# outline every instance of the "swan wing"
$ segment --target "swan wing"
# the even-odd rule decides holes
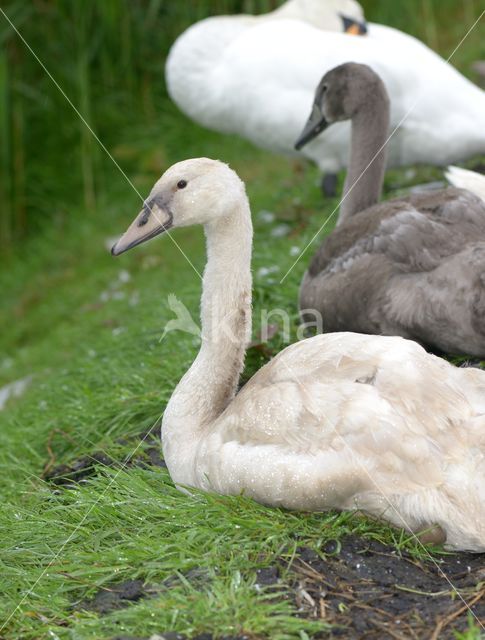
[[[402,273],[426,272],[434,269],[442,263],[445,258],[458,254],[468,245],[485,241],[485,205],[475,194],[459,189],[450,188],[434,192],[414,194],[408,198],[384,202],[359,213],[340,226],[326,238],[315,255],[309,269],[312,276],[322,272],[334,273],[356,267],[361,260],[369,260],[373,256],[385,258],[392,266],[393,270]]]
[[[374,336],[344,332],[320,335],[295,343],[281,352],[255,375],[228,407],[227,416],[233,415],[231,437],[278,443],[291,449],[299,447],[311,451],[333,446],[346,437],[368,440],[369,450],[378,453],[383,441],[387,449],[392,438],[398,451],[407,436],[417,441],[421,438],[440,446],[441,441],[450,435],[450,423],[457,426],[474,416],[474,409],[462,388],[462,380],[457,380],[455,368],[445,361],[429,354],[415,342],[395,337]],[[382,428],[388,434],[381,440],[374,435]],[[479,372],[479,379],[485,384],[485,373]]]
[[[346,508],[364,507],[376,514],[386,511],[391,496],[410,494],[426,489],[433,491],[440,487],[450,470],[483,466],[483,448],[469,461],[468,425],[479,420],[454,373],[455,369],[445,361],[428,354],[416,343],[399,338],[342,333],[322,335],[291,345],[258,372],[236,397],[219,419],[204,444],[204,468],[198,472],[207,478],[207,487],[226,493],[243,492],[265,503],[301,509]]]

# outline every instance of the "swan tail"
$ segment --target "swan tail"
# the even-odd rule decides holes
[[[458,188],[466,189],[479,197],[485,201],[485,176],[476,172],[455,166],[449,166],[445,174],[448,182],[452,185]]]
[[[421,538],[421,534],[439,527],[445,535],[444,546],[450,550],[480,553],[485,552],[485,458],[481,452],[483,442],[477,442],[476,451],[468,458],[459,462],[451,463],[445,471],[442,480],[437,485],[406,492],[387,495],[384,501],[381,493],[366,492],[354,498],[354,507],[392,523],[393,525]],[[476,432],[478,424],[473,424],[472,429]]]
[[[358,502],[361,509],[389,522],[400,529],[404,529],[410,533],[422,539],[422,534],[438,527],[442,530],[445,536],[444,546],[450,550],[480,553],[485,552],[485,509],[478,496],[473,497],[473,492],[477,493],[477,487],[468,487],[468,482],[460,487],[460,491],[445,490],[441,487],[404,494],[389,496],[389,506],[379,512],[378,506],[382,504],[382,497],[377,495],[373,496],[367,495]]]
[[[444,474],[444,482],[438,489],[437,505],[440,516],[436,521],[446,533],[446,546],[453,549],[485,553],[485,416],[481,413],[483,409],[483,391],[485,387],[484,381],[476,375],[474,391],[477,397],[469,397],[470,402],[480,414],[471,417],[462,425],[467,437],[467,454],[459,461],[452,462],[448,465]],[[474,374],[483,374],[483,371],[475,370]],[[477,398],[480,391],[481,399]]]
[[[481,469],[474,469],[475,473],[468,466],[460,465],[454,465],[448,470],[445,485],[438,488],[426,490],[421,494],[415,494],[403,496],[403,503],[400,510],[404,517],[414,518],[413,533],[438,525],[445,532],[446,538],[445,547],[453,550],[485,553],[485,461],[481,460]]]

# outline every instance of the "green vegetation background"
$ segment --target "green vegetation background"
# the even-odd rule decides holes
[[[102,638],[122,632],[141,635],[175,629],[189,634],[207,630],[223,634],[244,630],[273,638],[304,638],[322,624],[296,619],[291,602],[254,590],[255,570],[282,552],[290,557],[297,543],[316,547],[350,530],[413,547],[387,528],[348,516],[295,515],[263,508],[247,501],[197,495],[190,499],[175,491],[164,469],[100,470],[86,486],[55,490],[41,478],[44,469],[102,449],[121,461],[131,454],[133,443],[119,443],[119,439],[155,425],[174,386],[195,355],[198,341],[191,335],[174,333],[159,341],[165,324],[172,316],[166,295],[174,291],[197,318],[200,280],[167,237],[113,261],[108,252],[109,239],[124,230],[140,207],[138,197],[34,57],[0,13],[0,385],[28,377],[31,385],[21,399],[10,401],[0,416],[0,637],[21,639],[54,638]],[[242,140],[207,131],[188,121],[168,99],[163,78],[164,60],[172,41],[190,24],[212,13],[265,12],[280,4],[270,0],[34,0],[30,2],[8,0],[1,7],[143,196],[167,166],[183,158],[205,155],[227,160],[247,182],[256,228],[254,259],[256,332],[262,306],[288,309],[296,322],[296,293],[305,258],[281,288],[275,283],[338,201],[321,201],[316,169],[253,148]],[[414,34],[447,57],[484,7],[480,0],[366,0],[362,1],[368,20],[385,23]],[[158,584],[177,574],[179,579],[164,595],[102,617],[82,610],[78,603],[113,581],[136,577]],[[456,68],[473,78],[469,65],[485,55],[483,31],[473,32],[452,58]],[[200,229],[182,230],[176,238],[200,273],[204,265],[204,246]],[[192,568],[203,568],[209,579],[200,587],[182,577]],[[255,349],[248,359],[248,376],[268,354]],[[406,183],[406,173],[390,172],[387,185]],[[423,168],[416,179],[440,176],[440,171]],[[269,344],[269,355],[283,346],[278,333]],[[271,223],[262,211],[274,212]]]
[[[176,149],[173,129],[183,121],[168,99],[163,80],[164,61],[172,41],[190,24],[211,14],[246,12],[252,13],[267,12],[282,3],[275,0],[51,0],[9,0],[1,6],[104,143],[131,176],[149,168],[158,173],[165,161],[186,155],[186,138],[179,138]],[[71,216],[73,205],[84,205],[87,215],[97,215],[103,208],[103,196],[121,176],[114,176],[114,167],[30,52],[0,14],[0,226],[3,250],[13,247],[16,241]],[[371,20],[395,26],[415,35],[447,58],[484,6],[482,0],[407,0],[400,2],[385,0],[367,0],[362,4]],[[470,73],[470,64],[484,46],[483,27],[475,30],[453,57],[453,64],[464,73]],[[158,149],[158,156],[148,168],[146,158],[140,155],[142,145]]]

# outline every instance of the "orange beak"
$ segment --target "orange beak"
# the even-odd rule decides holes
[[[355,35],[365,35],[367,32],[367,25],[363,20],[362,22],[352,18],[340,14],[343,24],[343,31],[348,34]]]

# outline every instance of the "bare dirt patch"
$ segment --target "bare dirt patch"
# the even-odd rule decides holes
[[[322,557],[310,549],[300,549],[291,566],[293,594],[301,615],[325,621],[337,626],[331,635],[347,639],[413,639],[440,640],[455,637],[453,631],[466,629],[468,617],[473,615],[484,624],[485,620],[485,556],[481,554],[459,554],[434,556],[434,561],[418,561],[407,553],[398,554],[394,548],[355,536],[348,536],[339,545],[330,542],[323,550],[326,554]],[[323,633],[320,637],[329,637]]]
[[[56,459],[49,444],[48,448],[50,457],[44,468],[43,479],[56,485],[68,488],[86,480],[98,472],[98,467],[121,467],[125,468],[138,467],[166,467],[161,451],[161,443],[159,433],[159,425],[157,427],[132,437],[118,439],[115,444],[120,446],[128,444],[133,448],[134,453],[127,457],[120,457],[115,454],[112,455],[106,451],[100,450],[78,458],[67,464],[54,465],[52,461]]]
[[[399,553],[391,546],[349,535],[339,543],[329,542],[320,553],[308,548],[299,548],[289,567],[286,557],[278,558],[273,565],[259,569],[256,573],[255,589],[272,591],[293,600],[297,607],[298,616],[321,620],[332,626],[332,631],[318,634],[313,638],[342,638],[346,640],[440,640],[455,639],[454,632],[466,629],[470,617],[483,624],[485,620],[485,556],[481,554],[454,554],[433,556],[434,561],[420,561],[405,552]],[[91,601],[82,603],[81,608],[92,610],[102,615],[131,604],[145,597],[163,597],[163,591],[180,579],[175,576],[158,585],[146,585],[140,580],[130,580],[103,588]],[[202,569],[194,569],[186,574],[185,579],[197,586],[207,586],[208,577]],[[162,638],[188,640],[185,636],[169,631],[157,634]],[[190,640],[213,640],[212,634],[203,634]],[[255,640],[254,636],[247,635],[225,640]]]
[[[318,552],[310,548],[300,547],[288,567],[288,557],[282,556],[256,572],[255,589],[275,591],[276,597],[290,598],[296,604],[299,616],[321,620],[332,626],[332,632],[323,632],[314,638],[343,638],[347,640],[455,640],[455,632],[466,629],[470,618],[477,624],[485,624],[485,554],[435,554],[423,562],[405,551],[400,553],[394,547],[356,536],[348,536],[339,542],[331,542]],[[99,466],[165,466],[162,457],[158,429],[156,434],[144,433],[129,440],[130,444],[144,440],[136,454],[127,461],[121,461],[103,451],[96,452],[65,465],[51,466],[44,478],[63,488],[69,488],[95,474]],[[101,615],[133,604],[143,598],[159,597],[180,578],[175,576],[157,585],[147,585],[142,580],[134,579],[105,587],[90,600],[78,604],[76,608],[92,610]],[[203,568],[190,570],[185,576],[194,586],[207,587],[208,577]],[[164,640],[188,640],[169,630],[158,634]],[[212,634],[202,634],[190,640],[213,640]],[[255,640],[254,636],[238,636],[225,640]],[[128,443],[124,438],[119,444]]]

